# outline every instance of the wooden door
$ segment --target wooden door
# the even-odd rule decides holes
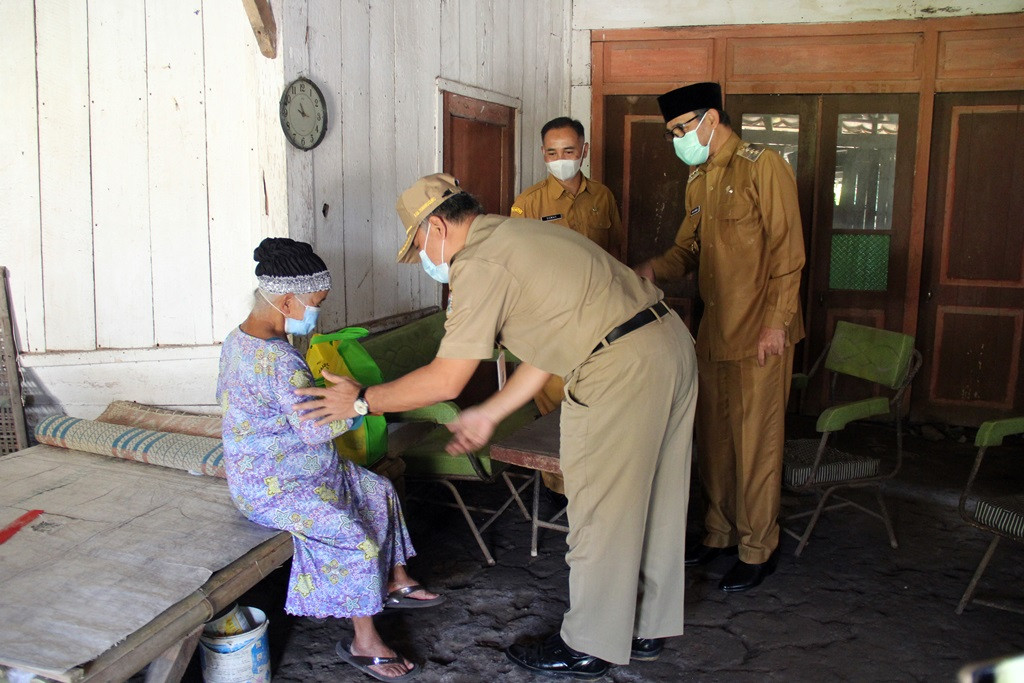
[[[605,100],[606,131],[605,136],[604,181],[619,201],[626,247],[625,262],[632,266],[660,253],[672,245],[678,228],[684,218],[686,185],[689,169],[674,154],[673,147],[664,140],[664,122],[654,96],[608,96]],[[681,281],[657,283],[665,291],[667,303],[677,311],[694,335],[703,308],[698,296],[696,274],[692,273]]]
[[[514,196],[514,134],[515,110],[510,107],[445,91],[444,96],[443,169],[457,178],[462,187],[479,199],[487,212],[508,215]]]
[[[972,426],[991,418],[1024,414],[1024,373],[1022,369],[1024,314],[1024,91],[995,93],[944,93],[936,96],[933,127],[918,339],[925,361],[912,397],[912,418]]]

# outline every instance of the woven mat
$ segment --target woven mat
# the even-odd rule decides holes
[[[223,461],[223,447],[220,439],[155,431],[140,428],[63,416],[53,416],[45,419],[36,426],[35,435],[37,442],[63,448],[110,456],[187,471],[194,474],[203,474],[222,478],[226,477]]]

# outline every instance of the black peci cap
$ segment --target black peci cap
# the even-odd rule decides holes
[[[722,110],[722,91],[720,85],[714,82],[701,82],[678,88],[662,95],[657,98],[660,109],[666,123],[686,113],[702,109],[711,109]]]

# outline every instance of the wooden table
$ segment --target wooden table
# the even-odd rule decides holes
[[[525,426],[490,447],[490,457],[495,460],[533,470],[533,498],[531,520],[531,556],[536,558],[538,527],[564,532],[568,532],[568,525],[556,523],[566,512],[566,507],[545,521],[539,517],[539,501],[541,485],[540,471],[559,473],[560,410],[556,410]]]

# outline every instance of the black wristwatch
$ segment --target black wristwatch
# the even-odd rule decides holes
[[[369,405],[365,397],[366,392],[368,387],[364,386],[360,390],[357,397],[354,402],[353,408],[357,415],[364,416],[370,413]]]

